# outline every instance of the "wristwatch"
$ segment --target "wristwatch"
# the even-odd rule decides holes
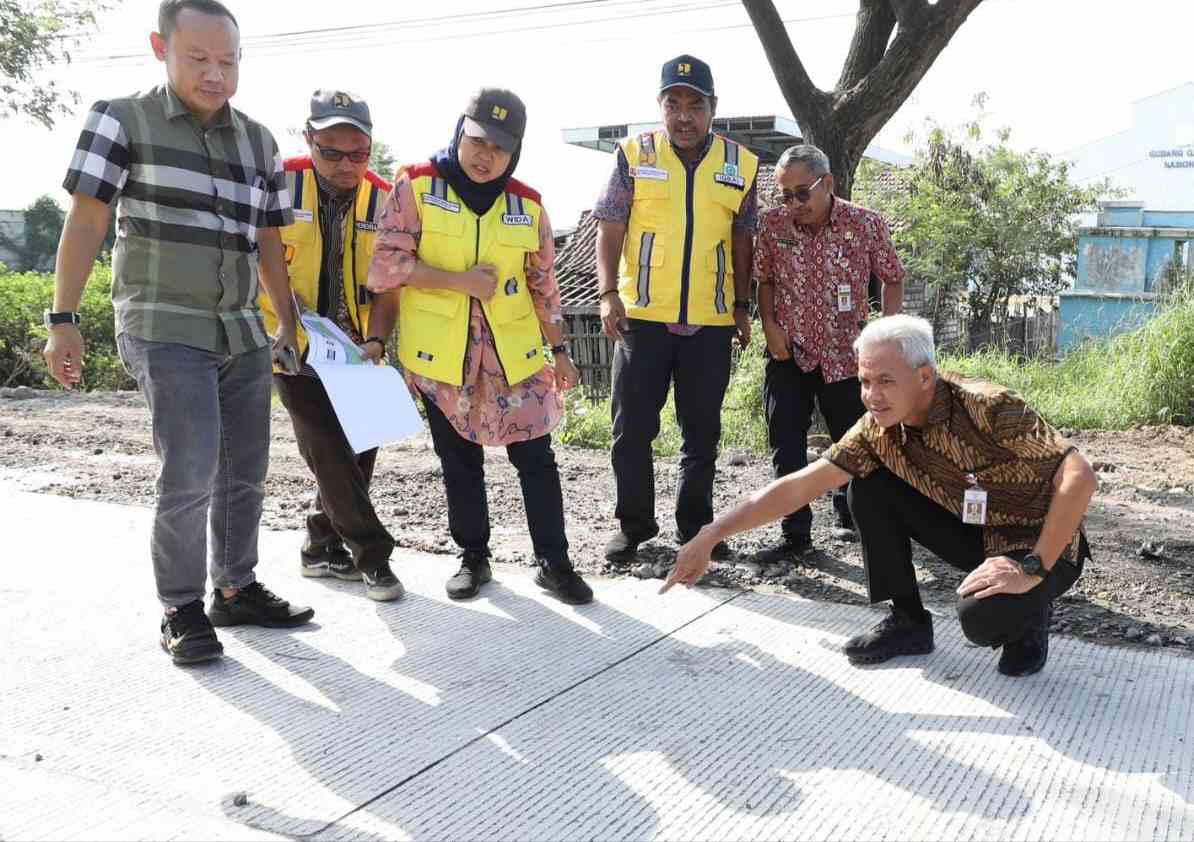
[[[565,354],[569,353],[566,344],[559,344],[557,345],[552,345],[550,348],[552,355]]]
[[[1025,573],[1029,575],[1038,576],[1043,579],[1047,577],[1051,571],[1045,568],[1041,558],[1037,553],[1033,552],[1027,555],[1021,560],[1020,564]]]
[[[53,312],[46,308],[43,313],[43,322],[44,326],[48,327],[61,324],[71,324],[78,325],[81,321],[79,313],[70,311]]]
[[[733,305],[735,309],[741,309],[747,311],[749,314],[750,308],[750,302],[745,300],[735,300]]]

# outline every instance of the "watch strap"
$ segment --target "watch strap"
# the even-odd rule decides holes
[[[564,354],[568,353],[567,344],[559,344],[550,346],[551,353],[554,355],[563,353]]]
[[[46,309],[43,313],[43,325],[50,326],[61,324],[73,324],[78,325],[81,320],[79,313],[72,311],[64,311],[56,312]]]
[[[743,300],[735,300],[733,305],[735,309],[742,309],[749,313],[751,305],[749,301]]]

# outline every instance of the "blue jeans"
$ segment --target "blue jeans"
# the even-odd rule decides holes
[[[151,412],[154,446],[160,462],[151,549],[158,598],[164,606],[181,606],[204,597],[209,550],[211,579],[215,588],[238,588],[253,583],[258,556],[257,544],[269,450],[271,367],[268,347],[233,356],[214,353],[181,344],[148,341],[123,332],[116,340],[122,360],[146,399]]]

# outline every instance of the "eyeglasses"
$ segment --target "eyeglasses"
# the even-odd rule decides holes
[[[352,163],[365,163],[370,159],[371,149],[362,150],[346,151],[324,146],[317,143],[313,143],[322,158],[329,162],[338,162],[347,157]]]
[[[822,175],[816,179],[813,183],[808,186],[791,191],[785,189],[781,190],[782,200],[784,204],[791,204],[794,200],[804,204],[811,200],[812,193],[819,185],[826,176]]]

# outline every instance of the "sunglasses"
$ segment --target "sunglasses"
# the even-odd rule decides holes
[[[350,152],[323,146],[317,143],[313,143],[322,158],[329,162],[338,162],[342,160],[346,157],[352,162],[358,164],[367,162],[370,158],[371,150],[355,150]]]
[[[823,175],[816,179],[813,183],[807,186],[791,191],[785,189],[781,190],[781,196],[784,204],[791,204],[794,200],[802,204],[806,203],[811,199],[812,193],[819,185],[823,180],[825,176]]]

